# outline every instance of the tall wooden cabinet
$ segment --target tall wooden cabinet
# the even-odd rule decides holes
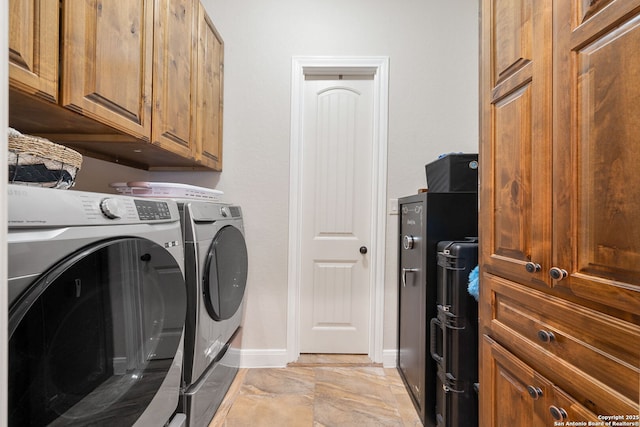
[[[553,421],[596,421],[598,415],[624,415],[636,422],[640,409],[640,175],[640,55],[640,0],[483,0],[481,14],[481,85],[480,204],[481,326],[480,373],[481,425],[553,425]]]

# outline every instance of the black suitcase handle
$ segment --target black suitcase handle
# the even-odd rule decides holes
[[[430,322],[430,351],[431,357],[435,360],[438,365],[442,364],[443,357],[437,353],[436,324],[443,334],[442,327],[442,322],[437,318],[432,318]]]

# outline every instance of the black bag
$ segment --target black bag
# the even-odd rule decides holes
[[[427,182],[429,192],[477,192],[478,188],[478,154],[448,154],[430,163],[425,166]]]

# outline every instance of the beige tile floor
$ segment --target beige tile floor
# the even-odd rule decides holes
[[[422,425],[396,369],[370,363],[366,356],[347,356],[303,355],[297,362],[285,368],[241,369],[209,427],[237,427],[282,426],[291,427],[404,426],[416,427]]]

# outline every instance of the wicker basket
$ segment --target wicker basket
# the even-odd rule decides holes
[[[82,155],[74,150],[52,142],[47,139],[23,134],[10,127],[8,137],[8,149],[9,183],[55,188],[68,189],[74,185],[76,174],[82,163]]]

